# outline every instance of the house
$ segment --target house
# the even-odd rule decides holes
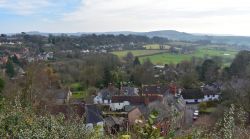
[[[220,93],[221,95],[220,90],[220,85],[217,83],[211,83],[213,84],[209,84],[202,86],[201,85],[201,89],[204,94],[204,98],[203,102],[204,101],[219,100],[220,98]]]
[[[220,93],[219,92],[215,92],[210,90],[205,90],[203,91],[204,97],[203,101],[208,101],[219,100],[220,98]]]
[[[113,116],[109,116],[105,118],[104,119],[104,125],[105,131],[109,134],[115,134],[125,130],[127,127],[127,123],[124,117],[117,117]]]
[[[63,89],[59,89],[54,91],[55,97],[55,102],[54,103],[58,105],[67,104],[68,103],[71,96],[72,96],[72,92],[70,90],[66,91]]]
[[[122,110],[126,107],[124,106],[127,106],[131,104],[127,101],[122,101],[124,102],[112,102],[109,104],[111,111],[117,111]]]
[[[89,53],[90,52],[87,48],[87,50],[82,49],[84,50],[81,50],[81,53]]]
[[[166,136],[169,132],[170,128],[170,126],[175,129],[182,127],[185,117],[185,106],[186,108],[185,101],[181,98],[177,98],[172,94],[167,94],[169,95],[165,95],[162,102],[157,101],[155,102],[150,103],[148,106],[148,116],[152,111],[156,110],[158,113],[158,115],[155,124],[154,122],[154,126],[160,130],[162,136]],[[171,122],[171,121],[174,114],[174,118],[175,122]]]
[[[120,103],[122,102],[127,101],[131,104],[129,105],[143,105],[141,104],[145,105],[149,104],[151,102],[158,101],[162,101],[163,97],[163,95],[158,95],[156,96],[112,96],[111,101],[112,99],[112,103]]]
[[[167,92],[168,88],[168,86],[166,85],[143,85],[142,88],[142,95],[151,96],[163,95]]]
[[[203,92],[199,89],[184,89],[181,93],[181,95],[186,102],[187,103],[199,103],[203,101],[204,97],[204,96]]]
[[[92,130],[93,130],[95,126],[99,126],[100,130],[100,131],[102,134],[104,130],[103,126],[104,128],[104,120],[102,116],[101,112],[97,106],[98,105],[92,104],[87,104],[89,105],[85,105],[86,115],[86,125],[87,129]]]
[[[93,99],[95,105],[96,104],[107,104],[107,105],[111,103],[111,100],[112,96],[119,94],[119,90],[113,86],[111,85],[108,86],[110,87],[101,90],[99,91],[97,96]]]
[[[136,106],[126,105],[123,110],[119,111],[112,112],[108,111],[103,111],[103,113],[102,114],[107,117],[110,116],[122,117],[126,119],[125,120],[129,126],[135,124],[137,120],[143,120],[144,118],[143,114],[142,113],[138,107]]]
[[[143,119],[144,119],[143,115],[138,107],[132,106],[127,106],[125,109],[126,112],[129,112],[127,113],[128,123],[130,125],[134,125],[136,122],[136,120]]]
[[[126,87],[121,86],[120,93],[121,95],[132,96],[138,96],[139,94],[139,88],[126,86]]]

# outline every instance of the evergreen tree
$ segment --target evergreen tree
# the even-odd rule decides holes
[[[6,62],[6,72],[9,77],[14,77],[15,73],[13,62],[11,60],[8,60],[7,64]]]
[[[105,86],[108,86],[109,83],[111,83],[112,76],[110,71],[109,68],[106,67],[104,70],[104,77],[103,82]]]
[[[141,64],[138,57],[135,57],[134,63],[133,61],[134,66],[139,65]]]

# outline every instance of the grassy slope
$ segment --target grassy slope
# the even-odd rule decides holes
[[[182,61],[189,60],[193,57],[197,57],[202,58],[206,56],[210,57],[215,56],[219,56],[223,58],[228,59],[225,63],[225,65],[231,64],[227,61],[234,58],[237,53],[237,51],[231,50],[225,50],[227,51],[221,50],[216,50],[212,45],[211,47],[207,46],[208,47],[204,47],[200,48],[193,53],[191,54],[175,54],[167,53],[168,52],[165,50],[135,50],[121,51],[111,52],[114,54],[120,57],[121,58],[125,56],[128,52],[132,52],[134,56],[140,56],[140,60],[142,61],[148,58],[155,64],[167,64],[172,63],[174,64],[179,63]],[[228,55],[223,55],[225,54],[230,54]],[[163,52],[167,52],[165,53],[161,53]]]
[[[155,54],[159,53],[166,52],[166,50],[128,50],[124,51],[119,51],[111,52],[121,58],[127,55],[128,52],[132,52],[134,56],[139,56],[148,55]]]

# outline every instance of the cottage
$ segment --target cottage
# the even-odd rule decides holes
[[[217,92],[212,91],[208,90],[204,90],[203,93],[204,93],[204,97],[203,101],[208,101],[219,100],[220,96],[221,95]]]
[[[203,101],[204,97],[204,95],[200,89],[184,89],[181,94],[181,95],[186,102],[187,103],[199,103]]]
[[[204,98],[203,102],[204,101],[219,100],[220,98],[220,93],[221,95],[220,90],[220,85],[217,83],[211,83],[213,84],[208,84],[201,87],[201,89],[204,94]]]

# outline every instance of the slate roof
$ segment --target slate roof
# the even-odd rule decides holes
[[[204,95],[200,89],[184,89],[181,94],[184,99],[200,99],[204,98]]]
[[[129,96],[138,96],[138,92],[136,92],[136,88],[134,87],[122,87],[121,89],[121,93]]]
[[[146,85],[142,87],[142,93],[145,94],[162,94],[166,93],[167,89],[168,91],[168,86],[166,85]]]
[[[135,108],[137,107],[135,106],[127,105],[124,107],[125,111],[125,112],[129,112]]]
[[[111,99],[112,96],[119,93],[117,91],[119,90],[116,88],[106,88],[101,90],[100,89],[100,93],[103,100],[106,100]]]
[[[101,112],[96,105],[86,105],[86,123],[98,124],[96,123],[101,122],[103,121],[103,116],[102,118]]]

